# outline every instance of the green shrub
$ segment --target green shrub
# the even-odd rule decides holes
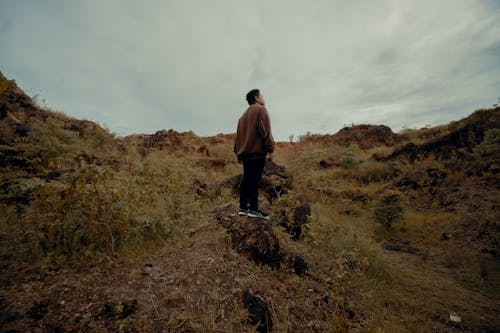
[[[393,223],[402,219],[403,213],[403,209],[400,203],[400,198],[398,193],[394,192],[386,193],[378,203],[375,209],[374,214],[375,220],[382,225],[387,228],[391,228]]]
[[[340,166],[345,169],[351,169],[356,167],[359,165],[359,161],[354,153],[349,153],[351,152],[347,153],[346,153],[341,157]]]
[[[473,149],[473,154],[474,158],[482,160],[491,161],[498,161],[500,158],[500,129],[496,128],[494,129],[488,130],[485,134],[483,141]]]

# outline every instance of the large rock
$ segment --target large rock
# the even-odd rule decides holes
[[[257,331],[261,333],[266,333],[272,331],[273,323],[270,310],[267,304],[260,297],[255,295],[249,290],[245,290],[243,296],[243,300],[245,307],[248,311],[248,320],[252,325],[256,325]]]
[[[275,267],[280,267],[281,257],[279,241],[271,226],[267,221],[260,219],[250,219],[246,217],[241,217],[236,214],[238,208],[233,205],[226,205],[216,210],[216,218],[221,225],[226,228],[231,237],[232,244],[238,251],[246,253],[256,262],[266,264]]]
[[[286,232],[292,236],[294,240],[298,240],[302,234],[303,228],[308,222],[311,212],[310,206],[307,204],[303,204],[293,209],[293,217],[290,221],[289,217],[290,213],[288,213],[284,210],[280,210],[279,224],[285,228]]]
[[[227,230],[231,237],[233,247],[239,251],[246,254],[256,262],[268,265],[274,268],[280,268],[282,264],[300,276],[308,275],[309,266],[301,256],[284,250],[280,247],[279,240],[274,232],[272,228],[273,221],[269,221],[238,216],[238,207],[232,203],[216,208],[215,213],[217,221]],[[295,208],[294,210],[297,223],[306,223],[310,211],[309,206],[305,205]]]

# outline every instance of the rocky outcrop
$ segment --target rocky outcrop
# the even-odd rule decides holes
[[[197,155],[202,155],[208,157],[212,156],[210,149],[214,145],[222,144],[223,145],[230,143],[234,141],[234,134],[218,134],[212,137],[200,137],[191,131],[187,132],[178,132],[172,129],[167,130],[163,129],[153,134],[135,134],[124,137],[122,141],[127,144],[130,144],[143,149],[157,149],[167,153],[182,152]]]
[[[363,124],[361,125],[355,125],[343,128],[335,134],[319,135],[307,135],[302,138],[301,141],[310,141],[329,145],[334,144],[342,146],[348,146],[352,144],[357,144],[362,149],[369,149],[380,146],[393,146],[402,141],[402,137],[392,131],[389,127],[382,125],[367,125]]]
[[[236,136],[233,132],[233,134],[226,134],[220,133],[210,138],[209,139],[210,143],[213,144],[221,144],[234,143],[235,137]]]
[[[402,141],[401,137],[395,133],[388,127],[384,125],[355,125],[350,127],[344,127],[331,138],[333,142],[343,146],[347,146],[354,143],[358,145],[362,149],[370,149],[379,146],[392,146]]]
[[[239,217],[236,213],[238,210],[236,206],[232,204],[217,208],[216,213],[216,219],[227,230],[231,237],[232,244],[234,248],[241,252],[246,253],[256,262],[268,265],[274,267],[279,267],[281,262],[282,256],[280,249],[279,241],[271,226],[267,221],[260,219],[252,219],[250,222],[247,217]]]
[[[279,240],[272,228],[274,215],[270,221],[238,216],[238,207],[232,203],[216,208],[215,213],[217,222],[225,228],[231,237],[232,246],[240,252],[246,254],[250,258],[256,262],[270,266],[274,268],[287,267],[298,275],[302,276],[308,274],[309,267],[306,261],[299,255],[285,251],[280,246]],[[307,220],[310,210],[307,205],[297,207],[294,211],[295,215],[294,222],[302,226]]]
[[[256,326],[257,331],[260,333],[266,333],[272,331],[273,327],[273,323],[271,313],[268,306],[262,298],[253,294],[250,290],[245,290],[243,296],[243,302],[245,307],[248,311],[248,320],[252,325]]]
[[[386,161],[396,159],[407,159],[411,162],[417,159],[421,160],[431,157],[442,160],[448,160],[452,158],[460,160],[464,160],[472,154],[474,148],[482,142],[487,131],[500,128],[500,107],[488,110],[480,110],[475,112],[470,116],[455,123],[449,125],[449,131],[441,137],[422,144],[416,144],[411,142],[396,150],[387,156],[373,156],[375,160]]]
[[[157,149],[167,153],[181,152],[209,156],[209,151],[208,146],[204,143],[203,139],[192,132],[178,132],[172,129],[167,130],[163,129],[153,134],[137,134],[126,136],[122,140],[125,144],[134,145],[137,147],[144,149]]]
[[[291,235],[294,240],[298,240],[301,236],[304,227],[307,223],[311,213],[310,205],[304,204],[293,209],[293,211],[288,213],[284,210],[280,210],[279,222],[280,226],[284,227],[287,233]],[[290,220],[289,215],[294,215]]]

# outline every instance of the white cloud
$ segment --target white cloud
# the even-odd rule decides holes
[[[237,119],[247,106],[244,97],[248,90],[257,87],[265,94],[276,138],[286,141],[290,133],[335,132],[346,123],[383,123],[394,128],[443,123],[465,116],[477,108],[495,103],[499,91],[500,9],[491,2],[449,1],[426,2],[404,1],[353,2],[341,1],[257,1],[247,2],[222,0],[213,2],[179,0],[135,2],[109,1],[66,2],[62,1],[0,2],[0,61],[4,74],[16,79],[23,87],[46,98],[47,104],[74,116],[102,122],[119,133],[142,132],[150,133],[163,128],[190,130],[202,135],[234,131]]]

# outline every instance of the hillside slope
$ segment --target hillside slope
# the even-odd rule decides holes
[[[232,152],[233,134],[205,138],[172,130],[118,138],[93,122],[74,119],[39,107],[14,84],[0,75],[0,332],[116,331],[139,332],[381,332],[495,332],[500,327],[499,195],[499,108],[475,111],[471,116],[450,124],[398,134],[383,126],[357,125],[330,136],[306,135],[297,143],[280,143],[273,163],[267,163],[261,191],[261,206],[272,215],[268,223],[236,215],[240,168]]]

